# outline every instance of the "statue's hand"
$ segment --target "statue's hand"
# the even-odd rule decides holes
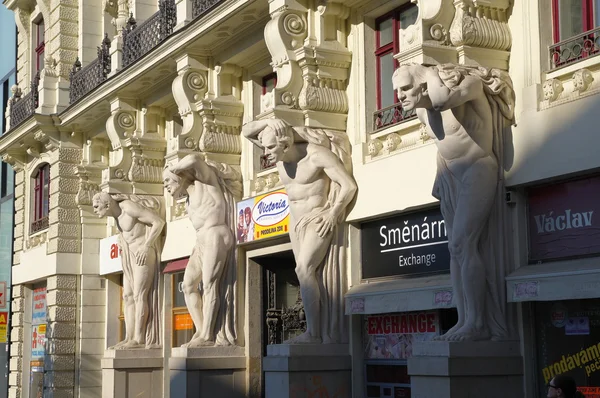
[[[143,247],[138,250],[135,254],[136,264],[139,266],[145,266],[148,253],[150,249],[148,246],[144,245]]]
[[[317,229],[316,231],[318,235],[322,238],[331,233],[333,229],[336,225],[339,217],[332,213],[334,212],[330,212],[318,217],[315,221],[317,225]]]
[[[277,137],[281,138],[286,136],[286,131],[289,127],[287,123],[280,119],[269,119],[268,122],[268,126],[274,130]]]

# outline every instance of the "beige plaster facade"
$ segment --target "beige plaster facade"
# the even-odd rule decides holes
[[[195,16],[193,0],[177,0],[173,32],[163,37],[140,58],[126,63],[123,35],[131,12],[139,28],[160,11],[157,2],[141,0],[116,2],[7,0],[4,4],[14,12],[18,28],[18,86],[24,99],[36,74],[33,30],[41,15],[46,23],[46,60],[37,89],[40,97],[34,114],[15,124],[10,119],[13,100],[6,111],[11,128],[0,140],[0,156],[15,169],[15,217],[9,389],[11,397],[30,397],[33,289],[45,284],[47,312],[45,391],[52,397],[102,397],[105,383],[125,394],[149,393],[145,390],[123,390],[134,383],[107,372],[132,358],[106,357],[105,350],[119,341],[120,282],[118,273],[102,274],[100,241],[119,232],[112,219],[98,219],[92,211],[92,197],[98,192],[162,196],[166,207],[161,266],[190,256],[196,242],[183,199],[172,198],[163,188],[162,169],[195,151],[211,161],[228,164],[241,172],[244,199],[284,188],[276,168],[261,166],[261,151],[240,135],[243,124],[276,117],[292,125],[346,132],[352,149],[352,170],[359,191],[348,215],[346,312],[350,328],[351,390],[345,396],[365,396],[363,317],[374,314],[447,309],[453,304],[433,301],[434,293],[452,291],[449,274],[365,281],[362,274],[361,223],[435,207],[431,189],[435,178],[437,148],[414,117],[379,128],[373,125],[377,106],[375,42],[378,18],[410,2],[402,0],[303,1],[289,0],[218,0]],[[596,258],[560,260],[550,267],[528,266],[527,195],[529,187],[575,176],[591,176],[600,166],[596,114],[600,76],[600,57],[591,56],[559,68],[552,68],[547,46],[552,45],[551,12],[545,0],[525,1],[418,0],[417,22],[398,31],[399,51],[393,55],[401,63],[482,65],[509,71],[516,94],[513,165],[506,173],[507,203],[512,222],[513,274],[507,277],[508,301],[513,301],[524,373],[521,397],[539,397],[540,381],[535,369],[535,341],[528,300],[510,298],[516,283],[537,279],[548,286],[539,301],[600,297],[600,289],[582,286],[598,277]],[[178,288],[171,274],[161,273],[160,282],[163,347],[157,357],[141,357],[152,376],[162,378],[157,396],[176,397],[171,382],[187,367],[197,372],[229,369],[228,387],[245,396],[260,397],[266,389],[261,359],[266,353],[262,337],[268,333],[264,313],[262,258],[291,251],[288,236],[239,246],[237,250],[237,346],[207,358],[172,347],[177,312],[172,299]],[[73,102],[69,98],[71,71],[77,58],[84,68],[96,61],[105,34],[110,42],[110,67],[103,79]],[[50,169],[47,227],[32,232],[35,175],[45,163]],[[263,90],[264,78],[276,72],[277,86]],[[361,309],[352,310],[352,301],[363,302]]]

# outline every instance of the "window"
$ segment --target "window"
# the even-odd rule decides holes
[[[374,130],[378,129],[398,122],[405,119],[405,115],[403,115],[397,96],[393,89],[392,82],[392,75],[398,64],[393,55],[399,52],[399,29],[404,29],[415,23],[418,12],[418,6],[411,4],[395,10],[381,17],[376,20],[376,47],[375,54],[376,58],[377,98],[377,109],[379,110],[375,115]]]
[[[600,47],[600,36],[599,32],[592,32],[596,27],[600,26],[600,0],[552,0],[553,30],[553,42],[561,45],[550,46],[550,52],[553,69],[554,68],[594,55],[598,54]]]
[[[31,216],[32,216],[31,229],[31,233],[35,233],[48,228],[49,199],[50,195],[49,193],[50,169],[49,165],[46,164],[38,168],[37,172],[33,176],[32,183],[33,187],[32,194],[33,198]]]
[[[172,286],[173,296],[172,300],[173,324],[173,332],[172,347],[178,347],[190,341],[196,331],[193,321],[187,309],[187,308],[183,291],[183,280],[184,272],[180,272],[171,274],[172,280]]]
[[[44,62],[45,40],[45,26],[42,18],[40,21],[34,24],[35,30],[35,41],[36,63],[36,71],[41,71],[44,67]]]

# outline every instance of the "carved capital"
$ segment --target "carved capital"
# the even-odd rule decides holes
[[[130,137],[136,128],[136,119],[135,108],[122,100],[116,98],[111,104],[111,116],[107,119],[106,126],[107,134],[110,140],[113,150],[117,150],[122,147],[122,142],[126,139]]]
[[[572,78],[573,82],[574,90],[580,93],[580,94],[587,90],[594,80],[592,73],[587,69],[584,68],[579,70],[574,73]]]
[[[450,30],[450,40],[454,46],[469,46],[489,49],[506,51],[510,50],[512,42],[510,30],[507,15],[509,5],[508,1],[502,0],[494,0],[483,2],[475,0],[455,0],[454,3],[456,11],[454,17]]]
[[[34,134],[34,139],[44,145],[44,148],[49,151],[59,148],[60,142],[56,134],[39,131]]]
[[[549,79],[544,82],[543,86],[544,98],[550,102],[555,101],[561,94],[564,90],[563,84],[560,80],[556,79]]]
[[[99,184],[95,183],[92,178],[97,175],[100,169],[95,167],[78,166],[77,169],[76,174],[79,178],[79,188],[76,197],[76,202],[79,207],[84,206],[92,206],[92,199],[95,194],[100,191]]]
[[[6,153],[2,155],[2,161],[8,164],[12,167],[15,172],[18,172],[24,170],[25,166],[25,157],[23,153]]]

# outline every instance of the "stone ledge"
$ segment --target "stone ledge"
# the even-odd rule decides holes
[[[171,355],[172,357],[191,358],[207,358],[234,357],[245,356],[244,347],[234,346],[215,346],[211,347],[193,348],[177,347],[172,349]]]
[[[225,370],[246,369],[247,361],[245,356],[206,357],[172,357],[169,360],[169,370]]]
[[[277,356],[268,356],[263,358],[263,372],[296,372],[329,371],[337,371],[352,370],[351,355],[338,356],[326,355],[320,357],[316,356],[293,356],[289,357]]]
[[[416,342],[413,346],[413,357],[439,357],[454,358],[458,357],[462,358],[493,357],[521,357],[520,347],[517,341],[496,342],[492,341],[464,342],[430,341],[431,342]]]
[[[521,357],[507,357],[455,358],[433,357],[413,357],[408,360],[409,371],[411,376],[440,376],[444,377],[471,376],[503,376],[514,375],[519,376],[523,374],[523,363]]]
[[[280,357],[315,356],[321,357],[330,356],[345,356],[350,355],[349,345],[345,344],[279,344],[275,345],[267,345],[267,357],[271,357],[275,356]]]

